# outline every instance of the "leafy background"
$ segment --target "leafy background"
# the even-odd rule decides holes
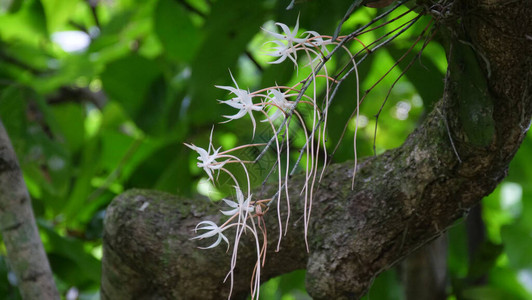
[[[98,299],[102,249],[101,235],[106,206],[119,193],[130,188],[149,188],[192,197],[201,192],[216,200],[225,195],[227,190],[213,190],[195,164],[196,155],[182,145],[184,141],[205,147],[212,125],[224,120],[220,116],[231,112],[215,102],[227,96],[213,85],[230,85],[229,68],[242,86],[256,89],[277,83],[296,82],[303,74],[297,74],[291,64],[269,65],[260,47],[268,38],[260,31],[260,26],[273,27],[272,19],[293,26],[298,16],[302,29],[331,34],[350,5],[350,1],[296,1],[295,9],[287,11],[288,0],[159,0],[151,1],[129,0],[0,0],[0,116],[14,144],[33,203],[43,241],[60,291],[67,299]],[[481,205],[488,239],[473,259],[468,259],[465,225],[461,220],[449,230],[449,299],[532,299],[532,171],[531,167],[532,138],[528,136],[511,165],[508,178]],[[425,50],[421,58],[395,87],[380,117],[375,147],[378,153],[399,146],[441,94],[446,63],[442,47],[434,40]],[[334,161],[352,160],[353,120],[348,119],[355,106],[355,86],[352,80],[340,90],[329,117],[329,147],[333,147],[348,121],[348,131],[335,156]],[[370,56],[360,67],[362,91],[368,89],[405,51],[429,20],[425,18],[389,47]],[[360,156],[373,155],[375,116],[389,88],[405,66],[401,64],[369,94],[362,107],[363,120],[359,136]],[[263,299],[308,299],[304,286],[305,271],[301,270],[268,281],[261,290]],[[250,140],[249,120],[245,119],[216,126],[215,144],[228,148]],[[368,296],[372,299],[404,299],[398,271],[390,270],[378,276]],[[5,247],[0,243],[0,297],[7,300],[20,298],[5,258]],[[71,52],[57,40],[64,31],[75,31],[90,43],[83,49]],[[381,11],[362,7],[344,25],[345,33],[365,23]],[[394,27],[390,25],[363,36],[366,43]],[[477,276],[488,276],[484,285],[472,284]],[[254,170],[256,181],[260,182],[264,170]],[[340,65],[340,56],[331,65]]]

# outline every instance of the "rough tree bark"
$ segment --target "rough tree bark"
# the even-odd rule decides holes
[[[0,119],[0,229],[7,252],[8,261],[16,277],[21,295],[25,299],[37,299],[50,300],[59,299],[59,294],[56,288],[48,260],[40,239],[31,204],[31,200],[28,192],[14,151],[6,131]]]
[[[361,161],[355,182],[355,189],[351,190],[352,163],[331,165],[316,191],[309,233],[310,253],[304,251],[300,205],[297,201],[303,178],[298,176],[291,181],[292,223],[278,253],[273,252],[277,241],[274,237],[277,230],[276,220],[267,220],[270,239],[266,264],[262,276],[263,280],[297,269],[307,268],[307,290],[314,299],[351,299],[360,297],[366,292],[374,277],[423,245],[439,236],[456,220],[464,216],[470,208],[491,192],[506,175],[509,164],[528,130],[532,113],[532,71],[530,21],[532,10],[528,1],[469,0],[449,2],[440,21],[441,31],[447,38],[449,67],[442,99],[419,127],[412,133],[401,147]],[[218,209],[202,199],[189,200],[153,191],[127,191],[115,199],[108,209],[105,223],[102,292],[102,299],[221,299],[228,296],[229,286],[222,283],[229,266],[229,256],[223,247],[203,251],[197,250],[198,242],[190,240],[195,225],[202,220],[219,221]],[[249,280],[255,261],[253,244],[244,242],[241,247],[235,277],[234,299],[243,299],[249,290]],[[254,192],[256,196],[272,194],[273,187],[267,187],[262,191]],[[146,202],[150,204],[144,211],[138,209]]]

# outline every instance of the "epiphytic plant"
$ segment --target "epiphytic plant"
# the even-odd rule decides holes
[[[249,232],[253,235],[257,254],[257,259],[252,278],[251,289],[251,299],[259,297],[261,267],[265,262],[268,235],[264,218],[276,208],[279,227],[277,251],[290,221],[289,179],[301,166],[305,171],[305,182],[301,190],[301,200],[304,204],[303,218],[305,241],[308,252],[307,236],[313,202],[313,193],[327,166],[329,157],[333,155],[336,148],[329,154],[327,148],[327,126],[328,112],[339,87],[354,72],[356,86],[355,107],[351,117],[355,124],[353,144],[354,151],[353,185],[357,167],[357,134],[360,105],[372,89],[424,38],[424,43],[417,58],[432,36],[428,32],[432,22],[427,25],[407,52],[360,98],[358,65],[370,55],[408,30],[420,19],[421,13],[404,22],[400,21],[411,14],[413,8],[376,26],[405,1],[399,2],[391,9],[375,18],[367,24],[346,35],[339,35],[341,27],[359,1],[355,1],[333,36],[322,35],[314,31],[299,32],[299,17],[292,30],[284,23],[275,23],[283,33],[263,28],[264,33],[274,39],[265,43],[266,51],[265,55],[275,57],[269,64],[279,64],[289,59],[298,71],[309,70],[305,79],[292,86],[278,85],[251,92],[240,88],[232,73],[229,74],[235,86],[215,86],[231,93],[231,99],[217,101],[238,110],[234,115],[226,115],[224,123],[249,116],[252,123],[252,140],[257,127],[256,114],[264,116],[261,122],[268,123],[273,136],[266,143],[251,143],[223,151],[212,145],[213,128],[207,150],[191,144],[184,144],[199,153],[197,166],[204,169],[213,184],[217,183],[216,173],[224,172],[233,180],[236,200],[222,199],[229,208],[220,212],[229,217],[220,227],[211,221],[201,221],[195,229],[205,231],[192,239],[218,238],[203,250],[215,247],[223,241],[230,247],[231,243],[224,233],[233,227],[235,231],[232,247],[231,263],[226,279],[230,278],[232,292],[233,276],[242,234]],[[247,164],[257,163],[272,147],[276,153],[276,160],[264,183],[272,173],[277,173],[277,191],[266,199],[253,199]],[[371,43],[365,44],[357,37],[390,23],[401,23]],[[290,129],[299,124],[306,143],[296,151],[290,145]],[[242,161],[235,153],[247,147],[256,147],[261,149],[254,161]],[[341,51],[348,54],[348,59],[339,67],[334,67],[334,75],[328,68],[332,57]],[[232,163],[240,164],[246,177],[245,185],[225,166]],[[284,224],[281,215],[281,207],[287,208]],[[377,122],[380,113],[390,93],[389,92],[376,116]],[[291,154],[299,152],[298,159],[291,161]],[[408,65],[391,87],[391,89],[412,63]],[[280,206],[283,198],[287,205]],[[248,187],[245,194],[242,185]],[[281,159],[284,154],[287,160]]]

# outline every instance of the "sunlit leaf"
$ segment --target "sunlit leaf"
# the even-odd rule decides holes
[[[46,23],[46,19],[43,7],[40,1],[36,0],[28,0],[23,3],[21,8],[15,14],[10,14],[0,15],[0,33],[3,40],[18,41],[23,41],[36,46],[41,42],[48,39],[48,33]]]
[[[60,28],[66,24],[73,14],[79,2],[78,0],[60,1],[62,0],[41,0],[45,13],[46,13],[48,26],[47,27],[50,32],[53,32]]]

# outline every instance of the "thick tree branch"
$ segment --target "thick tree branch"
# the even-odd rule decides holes
[[[0,119],[0,231],[3,237],[9,263],[16,276],[21,295],[25,299],[59,299],[59,295],[55,285],[47,257],[40,239],[32,209],[31,202],[16,156],[4,127]]]
[[[532,63],[530,42],[525,38],[530,26],[531,8],[527,1],[510,2],[469,0],[455,2],[447,20],[441,20],[449,40],[449,66],[443,98],[420,126],[412,133],[401,147],[361,161],[355,182],[355,190],[351,190],[352,163],[331,165],[316,191],[309,233],[310,254],[305,252],[302,236],[301,204],[297,201],[304,177],[297,177],[291,182],[292,224],[283,240],[280,253],[274,253],[275,246],[276,220],[269,220],[270,242],[266,265],[263,271],[263,280],[293,270],[307,267],[307,291],[316,299],[356,299],[366,292],[375,276],[424,244],[442,234],[454,221],[463,216],[505,177],[509,163],[519,147],[529,126],[532,113]],[[187,200],[152,191],[129,191],[118,197],[109,207],[105,224],[102,299],[130,299],[134,294],[136,299],[219,299],[227,296],[230,287],[221,284],[229,267],[229,256],[222,247],[211,250],[198,250],[196,241],[190,241],[194,226],[201,220],[218,221],[218,209],[208,205],[207,201]],[[241,246],[235,277],[235,299],[243,298],[249,289],[249,280],[255,261],[252,243],[246,242]],[[264,192],[267,196],[276,187],[267,187]],[[144,211],[138,210],[146,202],[150,204]]]

